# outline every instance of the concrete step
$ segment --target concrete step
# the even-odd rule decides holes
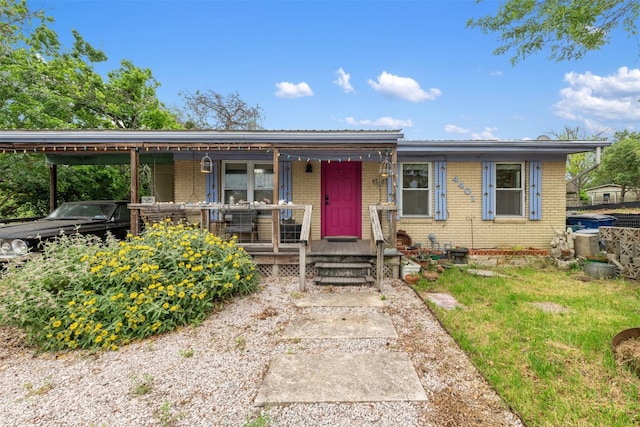
[[[329,269],[334,268],[371,268],[371,264],[367,263],[333,263],[323,262],[319,262],[315,264],[316,268],[325,268]]]
[[[366,276],[344,277],[322,276],[317,276],[313,278],[314,283],[321,285],[366,285],[374,283],[374,280],[373,276]]]
[[[354,277],[367,276],[371,274],[372,265],[368,263],[330,263],[323,262],[315,264],[316,270],[316,274],[321,277]]]

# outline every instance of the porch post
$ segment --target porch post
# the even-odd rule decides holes
[[[51,213],[57,206],[57,164],[50,164],[49,167],[49,207]]]
[[[138,203],[139,197],[139,154],[136,148],[132,148],[130,152],[130,203]],[[130,209],[131,234],[136,235],[140,232],[139,225],[139,217],[137,209]]]
[[[274,147],[273,152],[273,169],[274,173],[273,180],[273,190],[272,203],[278,205],[278,201],[280,184],[279,149]],[[279,253],[279,240],[280,234],[279,227],[280,209],[276,209],[272,211],[272,242],[274,255],[275,254]],[[274,262],[272,269],[272,276],[279,276],[279,266],[277,262]]]
[[[391,173],[392,185],[392,197],[391,201],[393,206],[397,206],[398,177],[397,148],[397,144],[392,150],[391,159],[392,175]],[[391,242],[395,242],[396,237],[397,233],[397,210],[389,212],[390,218],[390,232]]]

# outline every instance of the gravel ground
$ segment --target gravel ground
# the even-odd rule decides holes
[[[282,333],[288,322],[303,309],[295,306],[295,299],[300,296],[296,278],[266,278],[258,293],[228,303],[199,326],[186,328],[127,346],[115,352],[80,351],[52,354],[39,354],[24,345],[20,332],[9,328],[0,329],[0,426],[243,426],[255,420],[270,420],[269,426],[399,426],[523,426],[518,417],[508,410],[424,304],[404,282],[395,279],[383,282],[384,308],[338,308],[347,311],[381,310],[391,316],[399,339],[319,340],[312,339],[282,340]],[[428,396],[428,402],[329,403],[277,405],[262,408],[254,406],[253,402],[273,354],[289,352],[322,353],[347,352],[384,352],[403,351],[408,353]],[[312,287],[307,292],[372,292],[372,288]],[[330,309],[319,307],[306,307],[304,312],[322,312]]]

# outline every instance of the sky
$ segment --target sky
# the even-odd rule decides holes
[[[637,131],[640,117],[640,41],[621,32],[612,34],[612,43],[578,61],[558,62],[548,59],[548,50],[512,66],[509,55],[497,56],[492,53],[499,45],[499,35],[465,27],[468,20],[496,12],[498,0],[424,0],[420,1],[346,0],[253,0],[29,0],[30,9],[41,8],[56,21],[52,25],[65,45],[70,46],[72,29],[77,30],[87,42],[104,51],[110,59],[95,69],[104,74],[119,67],[121,59],[131,60],[137,67],[148,68],[161,85],[156,94],[166,106],[180,108],[183,104],[182,92],[213,91],[226,96],[235,92],[250,106],[260,106],[264,112],[263,128],[273,130],[401,130],[407,140],[533,139],[560,134],[567,128],[578,128],[586,135],[601,134],[609,137],[617,130]]]

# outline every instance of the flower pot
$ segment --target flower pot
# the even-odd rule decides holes
[[[606,278],[610,278],[614,277],[615,273],[615,269],[614,265],[601,262],[586,262],[584,266],[585,270],[589,276],[594,277],[600,279]]]
[[[408,274],[404,277],[405,281],[409,284],[415,284],[420,280],[420,276],[414,273],[410,274]]]

